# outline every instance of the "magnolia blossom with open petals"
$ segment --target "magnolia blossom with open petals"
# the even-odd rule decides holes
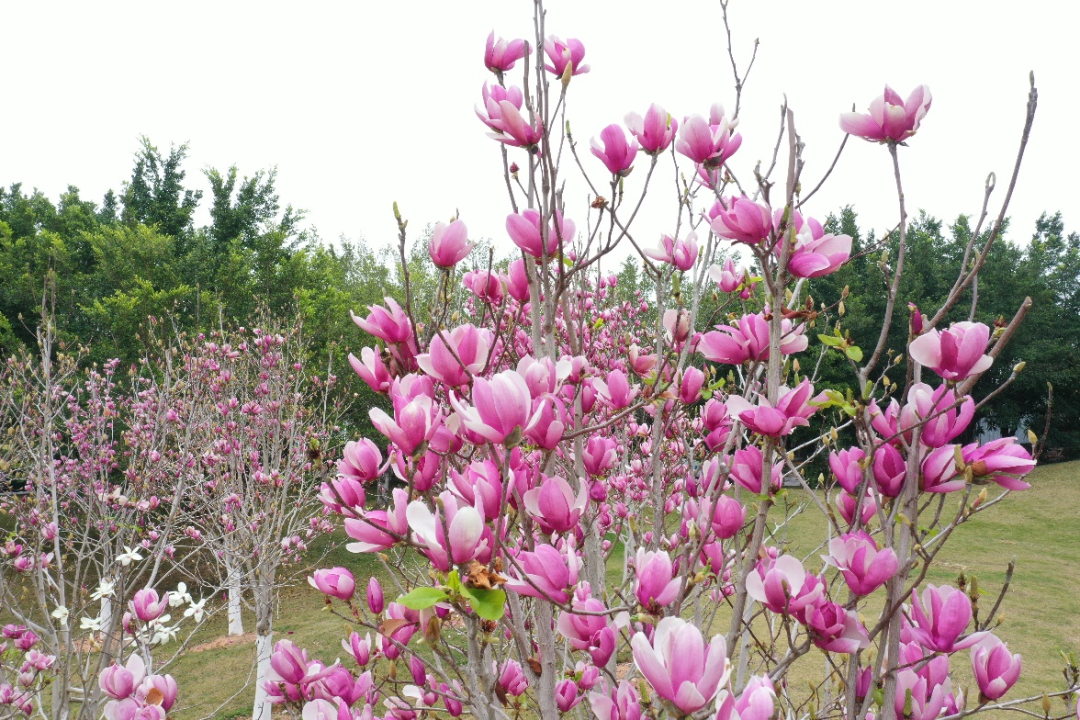
[[[972,619],[971,602],[965,592],[950,586],[935,586],[929,583],[924,590],[920,600],[917,590],[912,590],[911,616],[912,624],[910,631],[914,639],[924,647],[933,651],[947,653],[973,646],[989,634],[985,632],[976,632],[960,639]]]
[[[905,429],[912,428],[921,424],[920,442],[931,448],[939,448],[952,440],[966,430],[974,416],[975,406],[974,400],[970,396],[960,399],[955,391],[944,384],[935,389],[924,383],[915,383],[909,391],[906,404],[901,408],[899,418],[899,427]]]
[[[734,482],[752,493],[759,494],[766,492],[773,493],[781,488],[782,480],[782,463],[774,462],[771,469],[770,486],[768,490],[763,488],[764,458],[760,449],[755,444],[736,451],[731,466],[731,477]]]
[[[554,533],[567,532],[576,526],[588,503],[588,483],[584,482],[579,483],[580,487],[576,495],[568,482],[560,476],[548,476],[541,473],[539,486],[524,493],[522,500],[526,510],[545,532]]]
[[[454,565],[466,564],[473,560],[490,556],[490,545],[485,532],[486,527],[482,512],[474,507],[462,504],[447,490],[440,494],[441,506],[433,513],[424,501],[417,500],[409,503],[406,511],[409,527],[424,547],[424,551],[435,567],[444,572],[449,570],[451,561]]]
[[[365,483],[370,482],[378,478],[384,470],[382,466],[383,458],[377,445],[369,439],[365,438],[358,441],[348,441],[342,452],[342,456],[337,465],[339,475]]]
[[[930,108],[932,98],[927,85],[918,85],[905,102],[896,92],[886,85],[883,95],[876,98],[871,102],[868,115],[852,112],[841,113],[840,126],[844,132],[872,141],[883,143],[888,141],[902,142],[915,134],[921,121]]]
[[[499,36],[497,40],[493,30],[487,38],[484,61],[487,68],[493,72],[502,73],[513,69],[517,61],[522,59],[530,50],[523,39],[516,39],[508,41]]]
[[[725,364],[739,365],[748,361],[760,361],[768,359],[770,350],[770,326],[763,313],[754,313],[741,316],[735,325],[716,325],[716,330],[707,332],[701,335],[697,342],[697,350],[708,360]],[[804,351],[808,346],[808,339],[804,336],[804,325],[793,326],[791,320],[783,319],[781,325],[782,338],[780,344],[781,355],[787,355]]]
[[[548,544],[538,544],[534,552],[522,551],[515,556],[515,564],[511,566],[521,565],[521,573],[519,577],[516,570],[511,570],[505,584],[506,589],[520,594],[549,600],[561,604],[569,603],[573,587],[577,585],[582,562],[571,542],[564,542],[561,551]]]
[[[483,110],[478,107],[473,108],[479,119],[493,131],[501,133],[503,126],[501,101],[509,101],[518,111],[523,107],[524,99],[521,89],[514,86],[505,87],[501,85],[490,85],[485,83],[482,90]]]
[[[528,209],[509,215],[506,220],[506,229],[512,241],[527,254],[540,259],[546,254],[549,259],[556,256],[560,244],[574,239],[576,228],[574,221],[564,218],[559,211],[555,213],[557,222],[549,222],[546,228],[542,228],[542,216],[540,212],[532,209]]]
[[[730,662],[727,658],[724,638],[718,634],[706,645],[700,630],[693,624],[677,617],[666,617],[657,624],[651,643],[644,633],[636,633],[631,642],[635,664],[651,685],[659,697],[671,703],[683,713],[688,714],[698,711],[713,699],[722,685],[726,683],[730,673]]]
[[[448,224],[441,222],[437,223],[433,230],[429,240],[429,255],[435,265],[442,268],[450,268],[455,266],[469,254],[475,243],[468,241],[466,224],[460,220],[454,220]]]
[[[159,618],[169,606],[169,593],[165,593],[164,597],[159,599],[157,591],[151,588],[146,588],[136,592],[129,604],[131,610],[142,622],[149,622]]]
[[[738,150],[742,140],[741,135],[731,133],[736,124],[727,121],[722,105],[716,104],[711,107],[709,120],[697,115],[685,119],[679,129],[676,144],[677,151],[708,169],[717,169]]]
[[[916,362],[931,369],[946,380],[959,380],[985,372],[993,364],[993,358],[985,353],[990,334],[989,327],[982,323],[965,322],[956,322],[945,331],[932,330],[913,340],[909,346],[910,355]]]
[[[313,575],[307,578],[310,585],[326,595],[337,598],[343,601],[348,601],[352,596],[355,590],[355,579],[350,571],[342,567],[316,569]]]
[[[989,635],[971,649],[971,660],[973,672],[983,698],[987,700],[996,700],[1002,697],[1018,680],[1021,670],[1021,654],[1010,654],[1006,645],[994,635]]]
[[[450,402],[466,428],[492,443],[515,445],[520,441],[524,433],[532,428],[539,420],[539,414],[532,414],[532,399],[528,387],[520,374],[513,370],[507,370],[493,376],[490,380],[483,378],[475,378],[472,395],[473,406],[469,407],[452,392],[449,396]]]
[[[521,147],[532,152],[536,151],[543,135],[543,124],[540,118],[536,118],[534,125],[527,120],[512,100],[502,100],[497,102],[497,111],[493,114],[490,108],[488,113],[494,132],[488,133],[490,137],[508,146]],[[494,121],[497,114],[498,122]]]
[[[632,112],[627,114],[624,119],[628,128],[640,144],[642,150],[648,154],[655,155],[667,149],[674,138],[678,128],[678,122],[660,106],[654,104],[649,107],[644,117]]]
[[[813,604],[824,591],[824,586],[816,581],[807,585],[808,574],[799,560],[790,555],[781,555],[774,560],[770,558],[759,561],[754,570],[747,576],[746,585],[747,593],[755,600],[773,612],[780,614],[793,614],[801,612],[807,606]]]
[[[99,676],[99,686],[106,695],[117,700],[122,700],[131,696],[137,687],[142,683],[146,673],[145,664],[138,653],[133,653],[125,665],[113,664],[103,670]]]
[[[662,247],[655,249],[645,249],[645,254],[654,259],[674,266],[681,271],[685,272],[691,269],[696,261],[698,254],[698,249],[696,233],[691,232],[684,240],[677,240],[667,235],[662,235],[661,240]]]
[[[591,152],[602,161],[607,169],[616,177],[625,177],[631,172],[633,162],[639,149],[639,144],[635,141],[629,142],[622,127],[617,124],[611,124],[602,130],[600,136],[600,144],[595,138],[591,140]]]
[[[553,35],[544,42],[544,48],[548,61],[545,65],[546,69],[559,77],[563,77],[569,65],[573,76],[589,72],[589,66],[582,63],[585,55],[584,45],[578,40],[573,38],[568,38],[565,42]]]
[[[928,453],[921,465],[921,489],[930,493],[944,493],[957,491],[963,489],[966,484],[966,479],[959,471],[956,464],[956,455],[957,445],[945,445]]]
[[[708,213],[711,228],[718,236],[738,242],[754,245],[768,238],[773,228],[773,212],[768,206],[757,204],[746,196],[734,197],[720,199],[712,207]]]
[[[789,259],[788,270],[794,277],[809,278],[821,277],[837,271],[850,257],[853,239],[847,235],[836,235],[817,230],[820,226],[807,223],[798,231]]]
[[[392,382],[392,377],[381,356],[377,351],[369,347],[363,347],[361,351],[361,359],[357,359],[351,352],[348,357],[349,363],[356,374],[376,393],[384,393],[389,390]]]
[[[1013,436],[992,441],[982,445],[973,443],[963,447],[962,452],[964,463],[971,468],[975,482],[982,483],[991,481],[1006,489],[1013,490],[1023,490],[1032,487],[1020,478],[1028,474],[1035,467],[1035,462],[1028,451],[1016,442]]]
[[[882,551],[871,536],[864,531],[846,534],[829,542],[829,555],[822,557],[827,563],[841,570],[844,578],[850,589],[857,595],[863,596],[871,594],[895,574],[899,565],[895,552],[890,547]]]
[[[842,605],[830,601],[822,594],[815,603],[805,608],[803,615],[807,629],[815,645],[827,651],[845,654],[852,654],[869,646],[869,637],[854,609],[847,610]]]
[[[648,609],[667,606],[677,598],[682,587],[682,579],[674,576],[672,561],[670,557],[665,551],[647,551],[643,548],[638,548],[634,564],[636,580],[634,590],[635,596],[644,608]]]
[[[449,332],[439,332],[432,337],[427,353],[417,355],[416,360],[421,370],[428,375],[452,387],[457,387],[469,383],[473,374],[483,369],[487,362],[493,338],[490,330],[467,324],[458,327]]]
[[[790,434],[796,426],[809,426],[808,418],[817,412],[818,407],[809,403],[815,399],[813,387],[805,377],[802,382],[794,388],[783,388],[775,408],[770,404],[766,398],[760,397],[757,405],[753,405],[742,397],[733,395],[728,398],[727,405],[733,419],[737,419],[753,431],[765,436],[778,437]]]

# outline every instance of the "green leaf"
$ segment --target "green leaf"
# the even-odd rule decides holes
[[[473,610],[482,619],[494,621],[499,619],[505,614],[506,593],[501,589],[487,589],[463,586],[460,593],[469,600]]]
[[[448,573],[447,580],[447,586],[454,592],[460,592],[462,587],[459,574],[457,570],[452,570]]]
[[[826,345],[832,347],[836,347],[844,344],[845,342],[843,338],[841,338],[829,335],[819,334],[818,337],[821,342]]]
[[[428,587],[419,587],[398,598],[397,602],[412,610],[423,610],[447,599],[448,595],[444,589]]]
[[[859,347],[855,346],[851,346],[846,348],[844,352],[849,359],[855,362],[861,362],[863,358],[863,352]]]

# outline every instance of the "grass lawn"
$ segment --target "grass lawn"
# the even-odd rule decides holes
[[[1061,689],[1062,651],[1080,651],[1080,461],[1039,467],[1030,478],[1033,489],[1012,495],[956,531],[928,578],[934,584],[952,583],[962,571],[969,579],[975,575],[986,599],[984,613],[997,597],[1010,558],[1017,561],[1011,590],[1003,603],[1004,622],[995,632],[1023,657],[1024,669],[1019,683],[1004,699]],[[190,652],[171,670],[180,685],[180,702],[171,714],[177,720],[192,720],[210,715],[219,718],[249,716],[253,694],[252,685],[244,686],[253,675],[254,642],[224,643],[226,621],[221,612],[192,640],[198,652]],[[275,639],[289,637],[325,663],[346,656],[339,643],[350,631],[343,621],[323,610],[323,597],[305,584],[282,591],[279,616],[275,622]],[[816,549],[822,540],[823,526],[815,510],[798,517],[788,530],[789,551],[806,559],[807,568],[816,569],[821,565]],[[358,578],[358,597],[363,595],[361,583],[381,568],[371,557],[348,554],[340,545],[343,538],[335,537],[340,546],[331,548],[321,566],[341,565],[350,568]],[[960,651],[953,658],[954,681],[969,691],[977,691],[971,676],[968,651]],[[621,576],[621,568],[610,567],[608,576],[617,581]],[[1061,705],[1056,701],[1052,713],[1060,715]],[[253,619],[246,617],[247,629],[253,629]],[[821,667],[811,659],[807,664]]]

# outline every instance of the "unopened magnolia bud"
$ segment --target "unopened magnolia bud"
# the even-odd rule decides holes
[[[1018,374],[1022,372],[1026,365],[1026,361],[1021,361],[1014,366],[1013,371],[1014,374]]]
[[[1032,431],[1028,428],[1027,433],[1028,440],[1032,446],[1036,445],[1038,441],[1037,435]]]
[[[1051,702],[1049,696],[1044,692],[1041,702],[1041,706],[1045,715],[1049,715],[1051,708]]]

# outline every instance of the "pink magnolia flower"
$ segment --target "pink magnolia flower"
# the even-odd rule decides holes
[[[377,615],[383,612],[384,606],[384,595],[379,580],[373,576],[369,580],[366,596],[368,606],[372,613]]]
[[[822,558],[829,564],[841,570],[847,584],[856,595],[865,596],[870,594],[880,587],[895,574],[898,568],[898,560],[892,548],[880,550],[876,542],[868,533],[860,531],[832,539],[829,544],[829,555]]]
[[[530,290],[528,282],[528,277],[526,273],[525,262],[524,258],[519,258],[510,263],[506,284],[507,292],[516,300],[520,303],[528,302],[530,297]]]
[[[837,451],[831,451],[829,455],[829,467],[842,488],[853,495],[863,479],[863,471],[860,464],[865,458],[865,453],[860,449],[856,447]]]
[[[469,505],[475,505],[479,501],[482,506],[485,517],[492,518],[498,517],[501,513],[504,492],[500,472],[492,460],[473,461],[462,473],[454,468],[450,468],[450,488]]]
[[[526,510],[546,533],[560,533],[569,531],[576,527],[588,503],[588,484],[581,481],[579,490],[576,495],[568,482],[560,476],[548,476],[541,473],[539,486],[530,490],[521,497]]]
[[[379,353],[372,348],[364,347],[361,351],[361,360],[357,359],[353,354],[349,354],[348,359],[354,372],[376,393],[386,393],[390,389],[392,378]]]
[[[601,131],[600,137],[603,147],[597,142],[595,138],[591,140],[591,149],[593,154],[602,161],[607,169],[616,177],[623,177],[628,176],[639,148],[638,142],[628,142],[622,127],[617,124],[611,124]]]
[[[794,614],[799,613],[808,606],[814,604],[824,591],[824,585],[816,581],[807,582],[808,575],[801,562],[791,555],[781,555],[774,560],[770,558],[758,561],[754,571],[747,576],[746,585],[747,593],[755,600],[771,611],[780,614]]]
[[[563,77],[569,65],[572,75],[586,74],[590,69],[588,65],[582,64],[585,54],[585,48],[579,40],[570,38],[564,42],[552,34],[543,45],[549,62],[544,64],[546,69],[559,77]]]
[[[155,689],[160,692],[162,697],[160,707],[166,712],[170,710],[175,703],[178,693],[178,686],[175,679],[170,674],[162,675],[153,674],[146,677],[138,691],[138,695],[145,700],[146,695],[151,689]]]
[[[886,84],[884,94],[871,101],[869,115],[851,112],[842,113],[840,117],[840,126],[844,132],[861,137],[867,140],[883,143],[889,141],[902,142],[915,134],[922,119],[930,108],[932,98],[928,86],[922,85],[915,88],[906,102]]]
[[[661,153],[669,147],[678,129],[678,122],[673,118],[659,105],[651,104],[644,117],[632,112],[627,114],[625,120],[627,127],[640,143],[641,147],[647,154],[654,155]]]
[[[922,462],[921,467],[922,490],[931,493],[947,493],[963,489],[966,484],[966,478],[960,474],[956,465],[956,455],[957,445],[945,445],[930,452]]]
[[[170,593],[166,592],[160,600],[156,589],[146,588],[136,592],[129,604],[131,610],[143,623],[158,619],[166,610],[169,606]]]
[[[1029,484],[1020,479],[1034,468],[1035,462],[1027,450],[1015,442],[1015,438],[1009,437],[992,441],[981,446],[975,443],[965,446],[962,451],[964,463],[971,467],[975,480],[981,482],[993,481],[1003,488],[1011,490],[1022,490],[1030,488]]]
[[[138,653],[133,653],[125,665],[113,664],[103,670],[99,676],[99,686],[104,693],[111,698],[118,700],[122,700],[130,697],[142,682],[145,676],[145,665]]]
[[[424,501],[417,500],[409,503],[406,514],[410,528],[424,548],[424,552],[439,571],[449,571],[451,562],[456,565],[466,564],[473,560],[490,556],[491,548],[487,537],[490,533],[485,524],[484,517],[477,508],[467,505],[459,505],[457,499],[447,490],[439,495],[443,505],[434,514]]]
[[[516,660],[508,659],[505,663],[499,678],[498,683],[508,695],[516,697],[524,693],[528,686],[528,682],[521,666]]]
[[[467,256],[475,244],[468,241],[466,224],[460,220],[454,220],[448,224],[441,222],[437,223],[429,239],[429,255],[436,266],[443,268],[452,268]]]
[[[996,700],[1002,697],[1018,680],[1021,670],[1021,654],[1009,654],[1008,647],[993,635],[989,635],[971,649],[971,660],[973,672],[983,698],[987,700]]]
[[[395,409],[395,416],[392,420],[381,408],[370,408],[369,416],[375,428],[389,439],[405,456],[413,456],[421,445],[432,438],[442,425],[443,419],[438,406],[429,395],[417,395]]]
[[[917,590],[912,590],[911,619],[913,624],[910,628],[911,636],[924,647],[932,651],[948,653],[973,646],[989,634],[985,632],[977,632],[960,639],[971,620],[972,614],[971,601],[964,592],[951,586],[938,587],[928,584],[920,600]]]
[[[532,399],[528,387],[520,374],[513,370],[506,370],[495,375],[490,380],[478,377],[474,380],[472,396],[473,407],[466,406],[452,391],[449,395],[450,402],[465,427],[491,443],[516,445],[525,433],[539,421],[539,414],[532,414]]]
[[[697,350],[708,360],[727,364],[738,365],[748,361],[760,361],[768,359],[770,349],[769,336],[769,323],[762,312],[740,316],[736,326],[726,325],[716,325],[717,330],[704,333],[698,340]],[[804,336],[804,325],[794,326],[790,320],[784,318],[781,322],[782,337],[780,345],[781,355],[787,355],[804,351],[808,346],[808,339]]]
[[[617,410],[628,408],[637,396],[639,388],[630,386],[626,375],[620,370],[614,370],[608,374],[606,380],[598,379],[593,382],[598,396],[604,403]]]
[[[716,501],[711,522],[711,527],[717,538],[724,540],[732,538],[739,533],[745,523],[746,517],[746,508],[735,499],[727,495],[720,495]]]
[[[717,284],[722,292],[730,294],[738,290],[742,283],[746,272],[741,270],[736,270],[732,259],[728,258],[722,267],[713,265],[709,270],[709,275]]]
[[[349,638],[342,640],[342,648],[351,655],[360,667],[364,667],[370,662],[371,656],[371,637],[369,632],[363,639],[355,632],[351,632]]]
[[[851,255],[852,240],[850,236],[825,233],[819,224],[805,223],[799,230],[789,259],[788,270],[794,277],[809,278],[819,277],[836,272]],[[780,247],[778,242],[777,253],[779,254]]]
[[[676,148],[678,152],[709,169],[717,169],[735,153],[741,144],[741,135],[732,133],[735,124],[727,122],[722,105],[716,104],[712,106],[709,120],[697,115],[687,118],[679,128]]]
[[[606,684],[604,693],[589,692],[589,700],[594,715],[600,720],[641,720],[643,715],[638,696],[632,682],[623,679],[610,693],[606,695]]]
[[[375,305],[369,307],[370,315],[366,318],[361,318],[352,313],[352,318],[357,326],[378,338],[389,344],[404,344],[413,340],[413,334],[412,325],[406,313],[393,299],[388,297],[385,301],[390,309]]]
[[[521,568],[520,576],[514,571],[510,572],[505,585],[506,589],[520,594],[544,599],[564,605],[570,601],[573,587],[577,585],[582,562],[571,542],[565,542],[561,551],[548,544],[538,544],[534,552],[522,551],[517,554],[515,560]]]
[[[690,335],[690,317],[685,308],[672,308],[665,311],[662,318],[662,322],[667,338],[672,342],[678,344],[684,342]]]
[[[317,569],[313,575],[307,578],[310,585],[326,595],[345,601],[350,600],[355,590],[355,581],[351,571],[341,567]]]
[[[583,452],[583,462],[586,472],[590,475],[596,477],[603,475],[614,466],[618,459],[618,443],[613,439],[595,435],[589,437]]]
[[[845,654],[852,654],[869,646],[869,639],[866,631],[859,620],[855,610],[845,610],[842,605],[830,601],[823,595],[812,605],[807,607],[804,612],[805,623],[815,645],[827,651]]]
[[[710,227],[718,236],[738,242],[754,245],[768,238],[773,228],[773,213],[769,207],[755,203],[746,196],[718,200],[709,211]]]
[[[954,390],[945,385],[933,389],[924,383],[917,383],[910,388],[907,398],[907,402],[900,411],[899,424],[902,428],[912,428],[922,423],[920,441],[927,446],[933,448],[941,447],[955,438],[967,428],[974,416],[975,404],[971,397],[965,397],[962,402]]]
[[[932,685],[926,677],[921,676],[911,669],[905,669],[898,672],[897,691],[894,705],[898,717],[910,718],[910,720],[934,720],[940,716],[945,704],[946,686],[942,684]]]
[[[505,87],[498,85],[489,86],[486,82],[482,90],[483,110],[477,107],[473,108],[480,120],[492,130],[497,133],[502,131],[503,126],[501,101],[509,101],[513,107],[520,111],[524,103],[523,92],[515,86]]]
[[[406,515],[408,495],[404,488],[395,488],[392,493],[393,505],[387,510],[375,510],[363,512],[354,518],[344,518],[345,533],[358,542],[346,544],[346,549],[355,553],[363,553],[386,550],[397,542],[397,538],[405,535],[409,529]]]
[[[491,109],[487,112],[492,122],[494,132],[488,133],[490,137],[504,144],[515,147],[521,147],[531,152],[535,152],[543,135],[543,125],[541,120],[537,117],[535,126],[523,117],[519,108],[510,100],[502,100],[497,102],[497,110],[498,122],[494,120]]]
[[[841,516],[849,526],[854,526],[856,518],[856,509],[858,502],[858,498],[842,490],[835,498],[835,504]],[[870,488],[858,509],[859,513],[859,525],[867,525],[877,512],[878,506],[874,491]]]
[[[560,212],[555,213],[557,222],[548,224],[542,234],[542,215],[537,210],[528,209],[508,216],[506,222],[506,229],[512,240],[521,250],[535,258],[541,258],[546,254],[549,259],[556,256],[561,243],[574,240],[576,227],[573,221],[563,218]]]
[[[573,609],[586,611],[592,614],[579,614],[571,612],[560,612],[557,622],[557,629],[575,649],[589,652],[594,663],[598,666],[604,666],[615,651],[617,638],[616,631],[611,625],[609,617],[603,614],[607,609],[602,601],[590,597],[584,600],[575,599]]]
[[[691,269],[696,261],[698,254],[698,247],[695,233],[691,232],[684,240],[677,240],[667,235],[662,235],[661,240],[662,247],[657,249],[648,249],[644,251],[646,255],[659,261],[673,265],[681,271],[685,272]]]
[[[679,397],[682,402],[686,404],[691,404],[697,402],[700,398],[701,392],[706,380],[704,373],[699,369],[690,365],[683,373],[679,388]]]
[[[814,388],[805,377],[802,382],[794,388],[783,388],[775,408],[764,398],[759,398],[759,405],[752,405],[742,397],[733,395],[728,398],[727,405],[733,418],[739,420],[753,431],[765,436],[778,437],[790,434],[796,426],[809,426],[808,418],[817,412],[817,407],[810,403],[817,398],[813,397]]]
[[[379,449],[371,440],[365,438],[358,441],[351,441],[347,442],[342,453],[342,458],[338,463],[337,468],[339,475],[365,483],[375,480],[381,475],[385,468],[382,467],[383,458]]]
[[[481,300],[496,305],[501,304],[505,297],[505,286],[508,278],[500,273],[486,270],[475,270],[466,273],[463,278],[462,284]]]
[[[666,617],[657,624],[651,643],[644,633],[636,633],[631,642],[635,664],[652,686],[659,697],[671,703],[684,714],[694,713],[709,703],[728,679],[730,672],[730,663],[727,656],[723,636],[715,635],[707,646],[700,631],[696,626],[677,617]]]
[[[515,39],[508,42],[500,37],[497,41],[493,30],[487,38],[484,61],[487,69],[498,74],[511,70],[518,60],[522,59],[529,51],[523,39]]]
[[[739,485],[752,493],[759,494],[766,492],[763,486],[764,458],[760,449],[756,446],[752,445],[735,452],[734,460],[731,466],[731,478]],[[769,494],[780,489],[782,482],[782,466],[780,462],[774,462],[771,469]]]
[[[673,568],[670,556],[664,551],[647,551],[643,548],[639,548],[635,557],[635,596],[644,608],[651,610],[667,606],[676,600],[682,588],[682,578],[673,577]]]
[[[416,361],[421,370],[428,375],[452,387],[458,387],[469,383],[473,374],[478,373],[486,366],[493,338],[491,331],[485,328],[481,329],[469,323],[453,329],[450,333],[438,332],[431,340],[427,353],[417,355]]]
[[[993,358],[984,353],[990,336],[990,329],[984,323],[957,322],[944,331],[932,330],[913,340],[909,346],[909,351],[913,360],[933,370],[945,380],[959,380],[985,372],[993,364]]]
[[[767,675],[752,677],[748,682],[738,698],[726,690],[722,690],[717,697],[717,714],[715,720],[770,720],[775,712],[775,701],[776,695],[774,685]]]
[[[873,461],[873,479],[877,490],[886,497],[894,498],[900,496],[906,476],[906,463],[899,451],[892,445],[887,444],[880,447],[874,452]]]

